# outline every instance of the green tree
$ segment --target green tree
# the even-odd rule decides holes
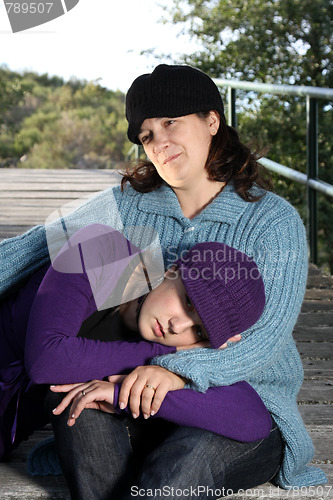
[[[120,168],[119,162],[123,162],[130,145],[126,135],[126,122],[124,114],[124,95],[120,92],[106,89],[97,82],[89,82],[72,79],[67,82],[58,77],[50,77],[46,74],[40,75],[32,72],[14,73],[4,67],[0,73],[0,87],[3,91],[0,104],[4,110],[0,124],[0,166],[13,165],[35,168]]]
[[[0,124],[6,122],[7,115],[8,109],[16,106],[22,99],[24,95],[26,88],[22,81],[17,73],[11,73],[9,78],[9,73],[6,67],[0,67]]]
[[[181,61],[199,68],[214,77],[279,84],[292,84],[325,87],[333,87],[333,0],[174,0],[172,8],[166,7],[168,21],[183,26],[182,32],[187,33],[195,40],[200,48],[192,55],[182,55]],[[267,96],[262,94],[238,92],[239,113],[238,119],[241,136],[246,142],[257,138],[261,144],[270,146],[269,158],[305,173],[306,167],[305,99],[300,97]],[[333,159],[331,138],[333,134],[332,103],[319,101],[320,110],[319,131],[319,151],[320,177],[333,185]],[[327,263],[333,273],[333,234],[331,221],[333,217],[332,199],[319,194],[320,248],[321,263]],[[305,188],[275,175],[275,191],[290,200],[298,209],[302,216],[306,217]]]
[[[202,49],[193,55],[185,57],[186,60],[199,66],[206,72],[216,77],[223,75],[233,78],[278,83],[292,83],[332,87],[333,77],[332,47],[333,43],[333,2],[329,0],[174,0],[174,6],[170,10],[171,22],[184,24],[184,29],[202,45]]]

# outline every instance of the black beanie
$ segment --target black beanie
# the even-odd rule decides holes
[[[139,131],[144,120],[148,118],[167,117],[172,118],[213,110],[218,111],[222,119],[225,119],[223,102],[218,88],[210,77],[201,71],[190,66],[161,64],[155,68],[151,74],[143,74],[134,80],[126,96],[126,116],[129,125],[127,134],[130,141],[137,144],[141,144],[138,138]]]

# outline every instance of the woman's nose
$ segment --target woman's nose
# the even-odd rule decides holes
[[[154,141],[153,150],[154,154],[158,154],[164,151],[168,146],[169,145],[168,140],[165,133],[159,133],[159,134],[155,134]]]

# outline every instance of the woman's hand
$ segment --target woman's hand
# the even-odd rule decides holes
[[[159,409],[167,393],[175,390],[182,389],[185,384],[185,379],[159,366],[140,366],[133,370],[123,381],[119,395],[119,405],[122,409],[126,407],[128,403],[133,417],[136,418],[140,412],[140,404],[144,418],[148,418],[150,415],[154,415]]]
[[[53,411],[54,415],[59,415],[71,404],[69,421],[66,423],[70,426],[74,426],[76,420],[85,408],[96,409],[109,413],[115,413],[113,404],[114,396],[114,383],[105,381],[95,380],[87,383],[73,384],[69,384],[57,386],[52,386],[51,390],[55,392],[68,392],[68,393],[57,407]]]

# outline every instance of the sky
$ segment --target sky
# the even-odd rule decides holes
[[[140,74],[150,72],[159,62],[170,62],[166,59],[157,59],[151,55],[140,55],[141,51],[155,48],[157,53],[171,54],[175,62],[180,53],[192,53],[195,49],[195,44],[182,34],[179,38],[180,27],[169,24],[165,25],[158,21],[165,15],[161,5],[172,5],[171,0],[81,0],[72,10],[52,21],[24,31],[12,33],[4,4],[5,0],[0,0],[0,65],[6,65],[12,71],[32,70],[40,74],[58,75],[67,80],[72,77],[95,81],[99,79],[100,84],[110,89],[126,91],[134,79]]]

